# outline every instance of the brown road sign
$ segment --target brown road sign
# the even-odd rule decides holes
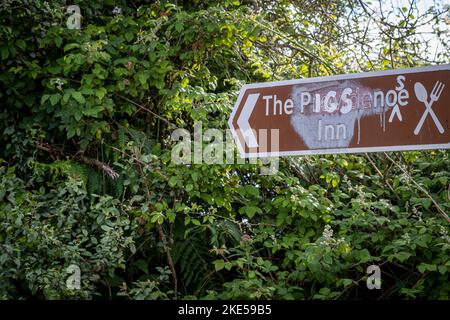
[[[241,155],[245,157],[254,157],[366,152],[435,149],[450,149],[450,65],[436,66],[324,77],[243,85],[229,120],[229,125]]]

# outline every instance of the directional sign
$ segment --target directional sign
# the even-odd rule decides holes
[[[254,157],[366,152],[435,149],[450,149],[450,65],[436,66],[324,77],[243,85],[229,120],[229,125],[241,155],[245,157]]]

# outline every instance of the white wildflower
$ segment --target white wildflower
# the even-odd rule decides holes
[[[324,229],[322,236],[324,240],[324,242],[329,243],[332,241],[333,234],[333,230],[332,230],[330,225],[327,224]]]
[[[115,15],[120,15],[122,12],[122,8],[117,6],[113,9],[112,13]]]

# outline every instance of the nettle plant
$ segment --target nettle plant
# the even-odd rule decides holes
[[[354,3],[351,9],[347,1],[317,1],[314,6],[283,1],[157,1],[153,3],[117,1],[33,1],[26,4],[11,0],[0,4],[0,100],[0,160],[0,299],[37,298],[222,299],[287,299],[448,298],[449,294],[449,152],[438,151],[282,158],[275,174],[261,176],[262,162],[213,164],[200,163],[176,164],[172,162],[173,130],[181,128],[194,133],[194,124],[200,120],[204,129],[224,129],[240,86],[245,83],[420,65],[426,63],[412,27],[441,12],[438,6],[423,16],[404,19],[401,27],[412,31],[397,38],[399,30],[374,14]],[[381,25],[383,37],[392,36],[391,41],[372,41],[359,25],[374,20]],[[366,267],[377,264],[381,270],[381,290],[368,290]],[[78,5],[81,16],[81,29],[67,29],[68,5]],[[80,267],[80,290],[67,287],[69,265]],[[443,51],[433,63],[448,61],[448,51]],[[437,41],[446,36],[436,31]]]

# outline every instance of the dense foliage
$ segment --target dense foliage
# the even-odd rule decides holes
[[[120,298],[143,299],[205,298],[218,299],[304,299],[417,298],[448,299],[450,294],[450,242],[448,217],[450,192],[449,151],[439,151],[283,158],[275,175],[260,175],[261,163],[176,165],[170,160],[174,143],[169,136],[176,127],[193,131],[194,122],[201,121],[203,128],[223,129],[242,83],[376,70],[448,62],[448,7],[433,7],[423,15],[415,15],[414,4],[391,13],[398,17],[396,25],[370,11],[372,7],[360,1],[168,1],[75,1],[7,0],[0,4],[0,263],[0,299],[45,298]],[[442,46],[437,55],[428,55],[429,48],[419,37],[417,28],[424,23],[433,24],[434,40]],[[382,272],[382,290],[370,290],[366,286],[368,265],[379,265]],[[81,30],[67,28],[66,7],[76,3],[81,9]],[[81,288],[77,290],[66,287],[68,265],[78,265],[81,270]],[[380,33],[366,32],[373,22]]]

